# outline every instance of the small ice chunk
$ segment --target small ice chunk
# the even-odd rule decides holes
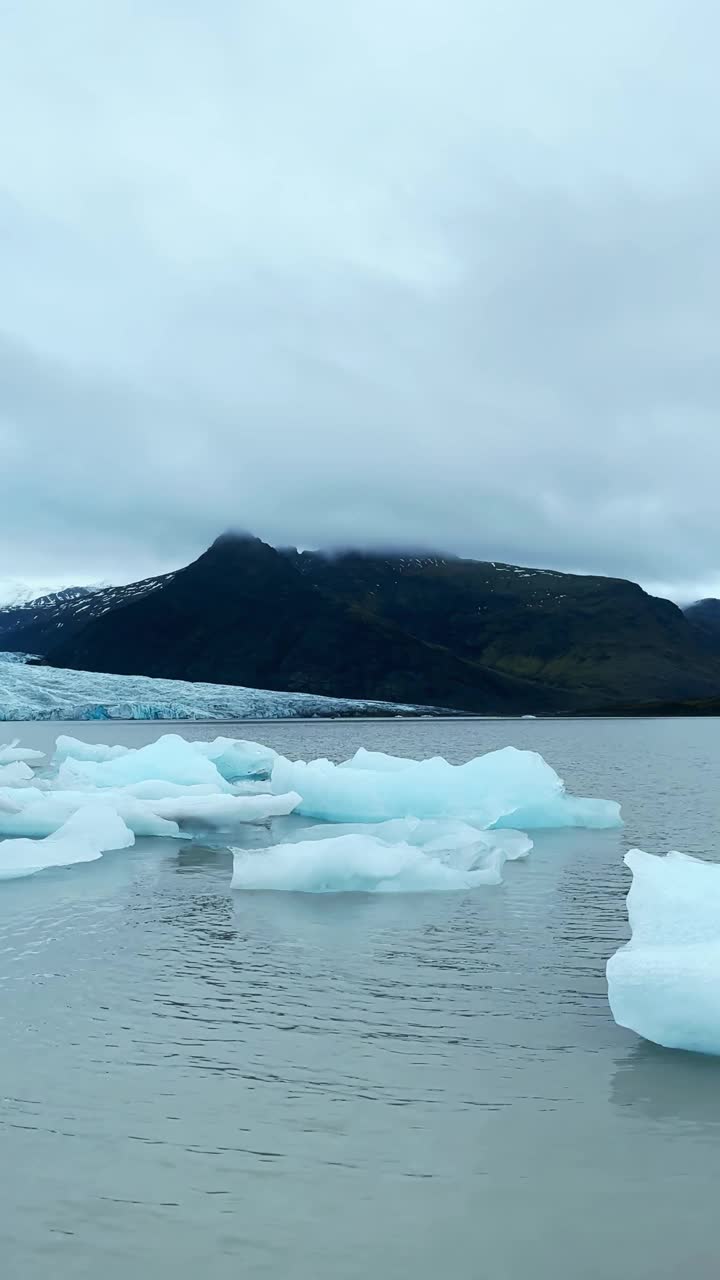
[[[0,766],[2,766],[21,761],[27,763],[32,761],[37,762],[44,759],[45,752],[27,748],[23,748],[19,746],[19,739],[15,739],[7,744],[0,744]]]
[[[661,858],[633,848],[624,859],[634,876],[627,900],[632,939],[608,960],[607,971],[609,1002],[615,1021],[646,1039],[667,1047],[720,1055],[720,866],[673,851]]]
[[[112,746],[100,743],[87,743],[67,735],[59,735],[56,741],[54,760],[59,763],[66,759],[99,763],[118,758],[127,754],[129,750],[127,746],[117,745]]]
[[[211,742],[195,741],[191,744],[194,750],[210,759],[227,782],[234,782],[241,780],[256,780],[269,778],[278,753],[270,747],[251,741],[218,737]]]
[[[269,794],[242,796],[229,795],[193,796],[186,795],[152,802],[147,802],[158,816],[192,828],[229,830],[240,824],[265,822],[271,817],[289,815],[300,802],[299,794],[289,793],[277,796]]]
[[[65,787],[87,786],[101,788],[117,788],[149,780],[160,780],[186,786],[197,784],[211,784],[220,792],[229,792],[231,788],[212,761],[194,749],[194,745],[177,734],[166,734],[153,743],[140,748],[127,751],[118,757],[99,761],[65,758],[58,771],[58,782]]]
[[[11,839],[0,842],[0,879],[12,879],[32,875],[49,868],[96,860],[106,851],[126,848],[134,843],[134,836],[119,816],[106,805],[88,805],[69,818],[61,828],[45,839]]]
[[[0,765],[0,787],[6,788],[10,787],[23,786],[30,782],[34,782],[34,774],[32,769],[23,760],[18,760],[4,765]]]
[[[331,822],[378,822],[393,818],[461,818],[483,829],[500,826],[522,828],[578,826],[612,827],[621,825],[619,805],[612,801],[579,799],[566,794],[563,781],[538,753],[508,747],[454,766],[442,758],[415,761],[361,751],[352,759],[338,766],[326,759],[292,762],[280,756],[274,763],[271,782],[273,792],[297,791],[302,797],[298,813]]]

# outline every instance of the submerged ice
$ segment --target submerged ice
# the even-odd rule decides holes
[[[634,848],[624,858],[634,877],[627,902],[632,939],[611,957],[607,965],[608,995],[615,1022],[664,1047],[720,1055],[720,867],[675,851],[661,858]]]
[[[572,798],[553,769],[538,754],[510,749],[493,752],[455,767],[442,758],[418,761],[362,750],[338,766],[326,760],[291,762],[261,743],[218,737],[210,741],[190,741],[172,732],[139,749],[93,744],[60,734],[51,760],[10,743],[0,758],[0,855],[11,862],[17,875],[56,865],[87,860],[89,845],[80,841],[78,859],[69,857],[71,841],[96,820],[100,834],[114,821],[131,836],[183,838],[221,832],[235,845],[233,887],[332,892],[400,892],[468,889],[500,883],[505,862],[526,856],[533,844],[523,829],[575,825],[601,827],[619,824],[619,808],[613,802]],[[246,849],[240,833],[247,824],[264,824],[268,832],[262,848]],[[12,853],[21,842],[23,857]]]

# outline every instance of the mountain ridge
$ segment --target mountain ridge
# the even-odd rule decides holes
[[[40,653],[48,664],[67,668],[207,681],[335,696],[440,705],[475,713],[553,712],[592,709],[615,704],[712,698],[720,689],[720,658],[681,610],[623,579],[569,574],[424,552],[393,554],[347,550],[328,553],[275,548],[252,535],[225,532],[191,564],[173,573],[34,611],[16,611],[12,620],[0,609],[0,646]]]

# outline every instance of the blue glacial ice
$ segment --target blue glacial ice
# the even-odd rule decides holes
[[[616,1022],[646,1039],[666,1047],[719,1055],[720,1047],[720,866],[673,851],[661,858],[633,848],[624,859],[634,876],[627,902],[632,939],[609,959],[607,969],[609,1003]]]
[[[433,709],[354,699],[340,699],[308,694],[280,692],[241,687],[132,676],[82,672],[29,664],[17,660],[19,655],[0,653],[0,721],[58,720],[69,721],[119,719],[140,720],[228,720],[315,716],[341,716],[362,713],[394,715]]]
[[[230,784],[242,780],[261,780],[269,778],[277,753],[272,748],[256,742],[219,737],[209,741],[188,741],[177,734],[165,734],[154,743],[138,749],[118,745],[90,744],[67,735],[58,736],[53,757],[54,762],[61,765],[66,761],[93,766],[104,766],[113,762],[110,768],[89,768],[84,775],[96,785],[111,785],[119,780],[126,786],[132,781],[142,782],[161,779],[185,786],[207,781],[217,786],[218,775]],[[210,768],[204,761],[212,762]],[[188,776],[194,780],[188,784]]]
[[[292,763],[260,743],[226,738],[195,742],[167,733],[145,747],[131,749],[92,744],[61,734],[48,764],[19,758],[23,748],[7,748],[16,755],[0,768],[0,866],[20,874],[13,847],[20,839],[44,845],[57,835],[49,852],[57,858],[57,842],[68,837],[68,823],[89,811],[102,825],[114,818],[133,835],[185,838],[208,832],[228,832],[228,845],[247,824],[264,824],[268,833],[263,850],[235,848],[234,887],[373,892],[466,889],[500,883],[505,862],[527,856],[533,843],[520,827],[583,825],[597,828],[619,824],[619,807],[611,802],[569,797],[559,776],[537,754],[510,750],[494,752],[456,767],[441,759],[419,762],[363,751],[337,767],[326,760]],[[25,864],[37,871],[49,855],[38,849],[36,862],[25,849]],[[71,825],[68,839],[80,829]]]
[[[271,781],[274,792],[296,791],[301,797],[297,813],[330,822],[380,822],[394,818],[460,818],[484,829],[499,827],[530,829],[572,827],[610,828],[621,825],[619,805],[611,801],[572,797],[566,793],[563,781],[538,753],[508,747],[455,766],[440,758],[417,761],[361,751],[353,759],[338,765],[324,759],[307,762],[278,757],[273,767]]]
[[[67,753],[70,749],[66,740],[64,747],[64,756],[59,765],[57,777],[60,785],[70,787],[79,785],[102,788],[122,787],[152,779],[165,781],[184,786],[207,784],[221,792],[230,792],[231,784],[225,779],[214,761],[201,748],[207,745],[189,742],[178,734],[166,734],[153,743],[137,749],[129,750],[112,758],[99,760],[80,759]]]

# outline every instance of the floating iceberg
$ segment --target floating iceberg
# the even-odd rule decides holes
[[[32,770],[22,759],[5,765],[0,765],[0,787],[5,788],[9,787],[22,786],[34,780],[34,775]]]
[[[175,734],[165,734],[155,742],[134,750],[129,750],[114,758],[95,760],[64,757],[58,771],[58,781],[63,786],[122,787],[148,780],[165,781],[184,786],[206,783],[219,791],[230,792],[230,787],[212,760],[194,744]]]
[[[299,802],[299,796],[292,794],[276,796],[270,794],[242,796],[208,793],[205,788],[196,788],[165,798],[139,797],[131,790],[107,789],[94,792],[85,790],[44,790],[28,787],[11,794],[8,789],[0,792],[0,836],[23,836],[41,838],[51,835],[64,825],[69,817],[92,803],[96,811],[99,807],[118,814],[135,835],[177,837],[184,831],[233,830],[240,825],[267,822],[270,818],[289,815]]]
[[[219,737],[211,741],[188,741],[178,734],[166,734],[137,750],[92,744],[61,734],[50,764],[35,775],[16,744],[4,749],[14,754],[0,770],[0,859],[39,869],[43,857],[63,858],[65,863],[97,856],[86,839],[93,816],[98,822],[98,840],[104,840],[111,823],[129,835],[186,838],[192,833],[224,831],[233,833],[244,824],[277,822],[275,841],[269,832],[265,849],[234,849],[234,887],[291,889],[312,892],[404,892],[461,890],[500,883],[506,861],[526,856],[533,843],[519,827],[612,826],[620,824],[619,807],[610,801],[578,799],[566,794],[562,780],[538,754],[506,748],[454,767],[441,758],[420,762],[362,750],[338,766],[326,760],[291,762],[260,743]],[[322,819],[321,825],[300,824],[296,816]],[[78,836],[78,859],[69,857],[70,843]]]
[[[240,780],[264,780],[270,777],[278,753],[270,747],[251,741],[219,737],[209,742],[195,742],[191,744],[194,750],[202,754],[212,761],[217,769],[226,781],[233,782]]]
[[[434,708],[259,689],[154,678],[75,671],[30,664],[17,660],[21,655],[1,653],[2,677],[0,684],[0,721],[52,720],[67,721],[116,719],[137,720],[225,720],[290,718],[314,716],[333,717],[360,715],[389,715],[437,712]]]
[[[301,840],[264,849],[234,849],[233,888],[248,890],[276,890],[319,893],[359,892],[372,893],[404,893],[466,890],[501,883],[502,867],[507,860],[525,856],[533,843],[517,832],[499,833],[494,841],[490,834],[474,831],[474,841],[456,844],[457,833],[419,830],[423,823],[407,834],[416,837],[413,843],[402,840],[390,842],[366,831],[336,835],[331,828],[319,838]]]
[[[720,865],[708,863],[674,851],[661,859],[634,848],[624,858],[634,877],[627,901],[632,938],[611,957],[607,965],[608,995],[615,1022],[662,1046],[720,1055]]]
[[[181,833],[177,823],[155,813],[153,806],[121,791],[45,790],[28,787],[11,793],[7,790],[0,792],[0,837],[27,837],[33,839],[42,839],[58,832],[72,816],[92,805],[93,813],[104,812],[118,815],[136,836],[159,836],[178,837]],[[0,854],[5,846],[0,842]]]
[[[44,759],[44,753],[40,751],[19,746],[19,739],[14,739],[11,743],[0,745],[0,766],[4,766],[12,763],[21,762],[28,763],[33,762],[37,763]]]
[[[47,868],[65,866],[98,859],[104,851],[127,848],[134,843],[134,836],[117,814],[106,806],[95,807],[88,805],[76,813],[56,832],[45,839],[11,839],[0,842],[0,879],[13,879],[33,875]]]
[[[131,748],[121,745],[112,745],[87,743],[67,735],[61,735],[57,737],[53,760],[60,764],[65,758],[79,761],[100,763],[115,759],[128,754]]]
[[[576,827],[608,828],[621,825],[619,805],[611,801],[577,798],[566,794],[563,781],[538,753],[507,747],[454,767],[442,758],[414,761],[363,751],[339,766],[325,759],[310,762],[276,759],[271,778],[273,792],[297,792],[301,797],[298,813],[331,822],[379,822],[394,818],[461,818],[479,827],[547,828]]]
[[[239,825],[266,822],[269,818],[288,815],[298,806],[300,798],[295,792],[282,795],[260,795],[240,796],[228,795],[184,796],[146,803],[158,817],[164,818],[176,823],[182,828],[230,830]]]
[[[86,764],[104,764],[126,757],[126,765],[115,765],[113,769],[84,771],[87,778],[116,779],[132,776],[136,780],[147,780],[149,770],[154,769],[153,780],[177,780],[178,752],[183,754],[183,777],[189,772],[202,772],[204,777],[216,781],[215,773],[192,760],[190,752],[210,762],[226,781],[268,778],[278,754],[272,748],[250,741],[218,737],[211,741],[187,741],[175,733],[163,736],[148,747],[135,749],[119,745],[91,744],[66,735],[60,735],[57,739],[53,759],[57,764],[67,760]],[[108,785],[102,781],[97,785]]]

